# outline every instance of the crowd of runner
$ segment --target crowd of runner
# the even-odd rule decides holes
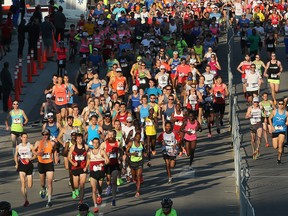
[[[56,51],[58,70],[52,78],[52,82],[45,90],[46,100],[40,108],[40,114],[43,118],[42,138],[34,144],[29,143],[29,136],[24,131],[24,126],[28,121],[25,112],[18,107],[19,103],[15,100],[6,122],[6,129],[10,129],[15,163],[21,179],[21,191],[25,200],[24,207],[29,205],[26,187],[32,187],[33,160],[37,159],[41,185],[40,195],[43,199],[47,196],[47,208],[52,206],[54,166],[63,161],[70,179],[72,199],[79,199],[80,208],[87,209],[83,203],[86,178],[89,174],[94,206],[94,213],[98,213],[104,192],[107,196],[112,193],[112,206],[116,205],[117,186],[123,184],[122,176],[129,182],[135,182],[135,198],[141,197],[141,185],[144,181],[142,173],[144,164],[153,168],[153,156],[162,153],[167,172],[168,184],[173,184],[171,169],[175,167],[177,157],[188,157],[189,170],[193,169],[192,165],[197,144],[197,132],[203,132],[209,138],[221,133],[225,108],[225,100],[229,94],[228,89],[221,76],[227,72],[220,69],[225,62],[217,57],[218,44],[228,22],[233,26],[233,32],[240,37],[242,53],[245,57],[237,69],[242,75],[243,91],[248,107],[246,116],[251,121],[251,140],[254,160],[259,158],[262,133],[265,139],[266,147],[269,147],[268,137],[272,134],[273,147],[278,150],[277,164],[280,164],[287,121],[284,105],[288,99],[276,101],[276,95],[279,90],[280,76],[283,68],[275,53],[280,36],[284,34],[284,40],[288,57],[288,26],[285,3],[237,0],[233,2],[207,1],[191,2],[179,0],[175,3],[158,1],[116,3],[108,7],[100,0],[95,9],[90,11],[88,18],[82,15],[78,23],[70,26],[70,30],[66,34],[59,32],[55,38],[59,43]],[[67,63],[77,61],[81,64],[74,80],[69,82],[70,73],[66,68]],[[272,102],[267,92],[261,93],[263,100],[260,102],[260,90],[267,76],[271,88]],[[177,215],[167,205],[173,201],[165,199],[166,208],[157,211],[156,215]],[[267,64],[260,60],[261,49],[266,49]],[[53,31],[53,17],[51,13],[45,20]],[[46,50],[50,53],[50,43],[46,39]],[[9,118],[13,120],[9,128]],[[103,189],[105,179],[107,189]],[[60,8],[54,5],[54,11]],[[86,209],[82,215],[88,214]],[[19,144],[17,137],[21,139]]]

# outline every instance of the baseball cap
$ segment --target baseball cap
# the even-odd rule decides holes
[[[253,104],[255,102],[259,102],[259,98],[258,97],[254,97],[253,100]]]
[[[108,117],[112,116],[110,115],[112,114],[108,111],[109,112],[105,112],[105,116]]]
[[[47,94],[46,97],[46,99],[50,98],[48,99],[52,98],[52,95],[51,94]]]
[[[178,51],[174,51],[173,54],[178,54]]]
[[[142,60],[142,58],[143,57],[139,56],[137,57],[137,61]]]
[[[162,65],[161,64],[160,69],[166,69],[164,65]]]
[[[81,34],[85,37],[88,37],[90,35],[86,32],[84,32]]]
[[[116,70],[116,72],[122,72],[122,69],[118,67]]]
[[[97,48],[93,48],[93,51],[98,51],[98,49]]]
[[[47,133],[50,134],[50,130],[49,129],[46,129],[42,130],[42,134],[41,132],[42,135],[46,133],[47,135]]]
[[[133,120],[132,117],[128,116],[130,117],[126,117],[128,118],[125,120],[129,122]]]
[[[47,114],[48,119],[49,118],[53,118],[54,116],[55,115],[51,112]]]
[[[132,90],[135,91],[133,90],[137,91],[138,89],[139,88],[135,85],[133,85]]]

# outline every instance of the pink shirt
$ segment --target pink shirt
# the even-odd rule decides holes
[[[188,120],[186,125],[185,127],[185,131],[190,131],[191,133],[191,135],[187,133],[185,133],[184,139],[188,141],[192,141],[197,140],[197,138],[196,129],[198,124],[197,120],[194,120],[194,123],[191,123],[190,120]]]

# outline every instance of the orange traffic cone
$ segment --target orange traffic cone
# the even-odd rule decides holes
[[[47,55],[46,57],[47,54],[45,49],[44,49],[42,57],[42,62],[45,63],[47,62]]]
[[[12,99],[11,94],[8,99],[7,106],[8,104],[8,109],[11,110],[13,108],[12,103]]]

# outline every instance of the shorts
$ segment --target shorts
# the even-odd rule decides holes
[[[163,154],[163,159],[166,160],[176,160],[176,156],[170,156],[167,154]]]
[[[48,47],[52,47],[53,46],[53,42],[52,38],[50,39],[51,38],[44,39],[43,37],[43,40],[44,46]]]
[[[268,82],[271,83],[276,84],[280,84],[280,79],[268,79]]]
[[[221,113],[219,114],[224,115],[225,111],[225,104],[219,104],[215,103],[214,102],[213,107],[215,113]]]
[[[72,105],[74,104],[68,103],[66,104],[66,108],[72,108]]]
[[[132,162],[130,159],[130,168],[134,170],[142,169],[143,167],[144,162],[143,159],[142,160],[137,162]]]
[[[285,132],[276,132],[274,133],[273,131],[272,135],[272,139],[275,138],[279,138],[277,137],[281,134],[285,136]]]
[[[263,123],[268,123],[266,124],[270,125],[269,121],[269,117],[261,117],[261,122]],[[266,122],[265,121],[266,119]]]
[[[259,123],[252,125],[250,125],[250,132],[253,133],[257,133],[257,130],[260,128],[262,128],[262,124],[260,121]]]
[[[23,164],[20,160],[18,163],[18,167],[17,171],[19,172],[23,172],[27,175],[32,175],[34,167],[32,162],[29,162],[27,165]]]
[[[80,176],[82,174],[86,174],[86,172],[83,172],[85,171],[81,168],[82,169],[72,169],[71,172],[72,170],[72,175],[75,176]]]
[[[203,116],[206,118],[210,117],[211,116],[209,115],[214,113],[213,107],[212,109],[205,109],[203,113]]]
[[[254,94],[257,95],[258,95],[258,91],[247,91],[246,94],[249,98],[250,97],[254,95]]]
[[[105,171],[95,171],[97,172],[93,171],[90,171],[90,177],[91,177],[96,180],[99,181],[103,181],[105,177]]]
[[[54,172],[54,166],[53,162],[45,164],[43,163],[38,162],[38,170],[39,174],[45,174],[47,172]]]
[[[12,134],[16,136],[16,137],[20,137],[21,136],[23,132],[21,132],[11,131],[10,134]]]
[[[146,133],[146,136],[153,140],[156,140],[156,136],[158,135],[147,135]]]
[[[111,173],[115,170],[120,171],[119,164],[118,163],[114,165],[106,165],[105,168],[105,172],[106,174],[111,175]]]
[[[58,112],[59,113],[62,111],[60,110],[64,108],[65,110],[66,108],[66,106],[67,104],[63,105],[56,105]]]

